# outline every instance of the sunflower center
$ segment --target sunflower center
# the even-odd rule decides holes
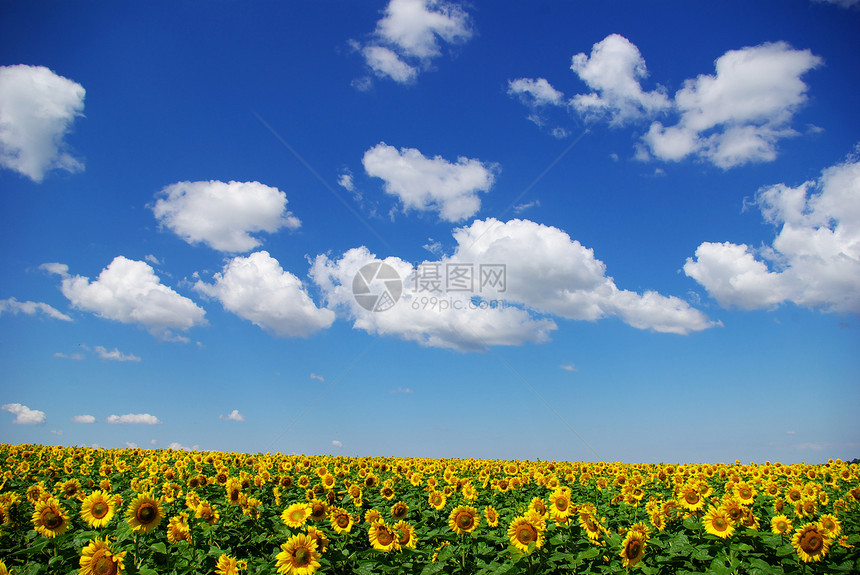
[[[400,545],[404,545],[408,543],[410,539],[410,535],[408,531],[406,529],[402,529],[400,530],[399,531],[399,537],[398,542]]]
[[[727,527],[727,523],[724,518],[720,517],[718,517],[714,519],[713,524],[714,528],[719,531],[725,531]]]
[[[378,531],[377,536],[378,541],[382,546],[386,546],[390,545],[393,541],[393,535],[386,530],[383,529]]]
[[[91,509],[91,513],[93,517],[97,519],[101,519],[107,515],[109,508],[105,502],[99,501],[94,503]]]
[[[298,567],[303,567],[309,564],[311,559],[311,556],[308,550],[304,547],[299,547],[293,552],[294,565]]]
[[[116,566],[113,560],[109,557],[103,554],[101,554],[96,560],[91,563],[91,569],[95,575],[114,575],[116,572]]]
[[[338,526],[342,528],[346,528],[348,526],[349,522],[349,517],[344,515],[338,515],[336,519],[336,522]]]
[[[457,518],[457,524],[461,529],[465,530],[469,530],[473,526],[474,522],[474,518],[469,514],[460,514]]]
[[[560,511],[564,511],[568,509],[568,504],[567,500],[562,498],[563,499],[560,499],[556,500],[555,505],[556,509]]]
[[[694,504],[698,502],[699,501],[699,497],[698,493],[694,492],[688,492],[685,496],[685,501],[690,504]]]
[[[153,522],[157,517],[157,511],[155,507],[151,504],[145,504],[138,510],[137,517],[138,521],[142,524],[147,524]]]
[[[642,550],[642,546],[640,541],[636,540],[631,540],[628,544],[625,550],[626,557],[629,559],[636,559],[640,554]]]
[[[53,530],[63,525],[63,520],[61,516],[51,510],[49,510],[42,514],[42,521],[43,525],[49,529]]]
[[[523,525],[517,532],[516,537],[519,542],[524,545],[528,545],[532,541],[537,540],[537,534],[535,528],[529,525]]]
[[[293,521],[298,522],[302,521],[304,518],[305,512],[302,510],[294,510],[290,515],[290,519]]]
[[[822,549],[824,541],[821,535],[815,531],[809,531],[801,537],[800,544],[801,548],[808,554],[813,555],[818,553]]]

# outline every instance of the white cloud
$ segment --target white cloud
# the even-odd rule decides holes
[[[50,433],[55,434],[53,435],[61,436],[64,434],[63,430],[50,430]]]
[[[765,220],[780,229],[771,245],[758,250],[743,244],[705,242],[698,247],[694,258],[688,258],[684,268],[685,273],[700,283],[721,306],[745,309],[766,309],[787,302],[828,312],[860,313],[860,159],[853,157],[842,163],[825,169],[818,180],[806,182],[794,188],[781,184],[760,189],[756,197],[756,202]]]
[[[340,174],[338,178],[338,184],[342,187],[348,191],[352,192],[355,188],[353,180],[353,174],[348,170]]]
[[[42,411],[30,409],[30,408],[19,403],[11,403],[9,404],[4,404],[0,409],[8,412],[16,416],[16,417],[13,423],[18,424],[43,424],[46,420],[46,414]]]
[[[527,78],[520,78],[508,82],[508,94],[519,97],[528,105],[533,106],[552,105],[557,106],[563,104],[563,93],[553,88],[545,78],[539,78],[535,80]]]
[[[404,290],[396,305],[383,312],[369,312],[357,303],[352,293],[353,281],[356,274],[364,265],[377,260],[376,256],[364,246],[348,250],[339,260],[331,259],[325,254],[316,256],[309,275],[324,293],[329,307],[340,311],[353,321],[353,327],[377,335],[389,335],[416,342],[423,346],[448,348],[463,351],[479,351],[496,345],[520,345],[527,342],[541,342],[549,340],[549,332],[557,328],[550,319],[532,319],[526,311],[510,306],[474,306],[469,295],[460,293],[441,298],[436,294],[413,293],[410,288],[414,266],[397,257],[386,257],[384,262],[393,267],[404,281]]]
[[[99,356],[102,359],[124,362],[127,361],[140,362],[141,358],[132,354],[125,354],[121,352],[116,348],[110,351],[101,346],[97,346],[93,349]]]
[[[80,353],[66,354],[61,352],[57,352],[53,354],[53,356],[59,358],[75,360],[81,360],[86,359],[84,355]]]
[[[160,192],[152,210],[158,222],[191,244],[202,242],[217,250],[227,252],[246,252],[260,245],[260,240],[250,234],[262,232],[274,233],[282,228],[297,229],[301,222],[286,209],[286,194],[275,188],[256,182],[186,181],[169,185]]]
[[[590,56],[580,53],[573,56],[571,68],[594,92],[574,96],[570,104],[581,114],[590,119],[595,119],[608,115],[612,124],[620,125],[632,120],[651,116],[672,106],[662,87],[650,92],[643,91],[639,81],[647,77],[647,70],[644,59],[636,46],[627,39],[617,34],[611,34],[601,41],[593,45]]]
[[[665,128],[661,122],[653,122],[644,140],[653,154],[663,160],[677,161],[691,154],[697,154],[724,169],[750,162],[772,161],[776,156],[776,144],[779,139],[796,134],[789,125],[797,109],[806,102],[808,86],[800,79],[806,72],[821,65],[823,61],[808,50],[795,50],[783,41],[729,51],[715,61],[716,75],[700,75],[695,79],[689,79],[675,95],[675,108],[680,116],[679,124]]]
[[[365,152],[362,162],[368,175],[383,179],[386,193],[396,196],[403,202],[404,210],[437,211],[444,221],[457,222],[472,216],[480,209],[481,202],[478,192],[487,192],[494,182],[495,165],[483,163],[477,160],[459,157],[456,164],[437,156],[431,159],[426,157],[417,149],[403,148],[399,151],[383,142]]]
[[[99,275],[92,283],[86,276],[64,276],[61,285],[61,291],[76,308],[95,313],[104,318],[126,323],[134,323],[144,326],[154,335],[167,339],[179,337],[172,334],[171,329],[186,330],[197,325],[205,324],[205,311],[192,301],[162,284],[149,265],[141,261],[130,260],[118,255]]]
[[[155,416],[145,413],[143,414],[125,414],[120,416],[116,415],[110,415],[107,419],[107,423],[112,424],[131,424],[154,425],[162,424],[162,422]]]
[[[68,277],[68,265],[60,263],[54,262],[40,264],[39,269],[43,270],[51,274],[58,275],[62,277]]]
[[[221,272],[214,275],[214,284],[208,284],[198,280],[193,289],[208,296],[218,299],[225,309],[278,336],[287,337],[299,336],[304,337],[330,326],[336,317],[331,310],[318,308],[308,295],[300,279],[282,268],[277,260],[271,257],[268,252],[260,251],[245,257],[237,256],[227,263]]]
[[[321,382],[325,382],[325,378],[323,376],[313,373],[310,374],[310,379],[314,379],[319,381]]]
[[[14,297],[3,300],[0,300],[0,317],[5,312],[15,314],[22,313],[28,315],[33,315],[38,312],[46,315],[52,318],[64,321],[72,321],[72,318],[49,305],[45,303],[29,301],[21,302]]]
[[[579,370],[578,369],[575,365],[571,364],[563,364],[559,366],[560,368],[566,371],[572,372],[576,372]]]
[[[74,423],[89,424],[93,424],[96,420],[94,416],[90,415],[78,415],[70,418],[70,421]]]
[[[851,8],[860,5],[860,0],[812,0],[813,2],[818,3],[827,3],[835,5],[842,8]]]
[[[449,44],[463,43],[471,38],[472,34],[468,15],[459,5],[439,0],[391,0],[385,10],[383,16],[377,23],[372,42],[361,50],[367,64],[380,77],[387,76],[400,83],[414,82],[420,69],[428,69],[431,60],[441,55],[440,40]]]
[[[233,409],[228,415],[219,415],[219,418],[223,420],[239,422],[244,422],[245,420],[244,416],[237,410]]]
[[[413,82],[417,77],[418,73],[417,69],[403,61],[393,50],[382,46],[371,45],[363,48],[362,53],[368,66],[380,77],[389,77],[399,83],[405,84]]]
[[[138,447],[138,445],[136,443],[132,442],[125,442],[126,448],[131,449],[137,449]]]
[[[151,254],[147,254],[144,258],[146,261],[154,265],[161,265],[162,263],[157,257]]]
[[[41,182],[47,171],[58,168],[73,173],[84,169],[83,163],[69,154],[63,139],[71,128],[76,117],[81,116],[84,107],[85,89],[75,82],[56,74],[48,68],[40,66],[15,65],[0,67],[0,166],[14,170],[36,182]]]
[[[343,448],[343,444],[341,441],[337,440],[333,440],[331,443],[333,447]]]
[[[451,259],[455,261],[506,265],[507,288],[503,298],[539,312],[552,314],[569,319],[593,321],[608,316],[615,316],[634,328],[682,334],[706,329],[715,325],[703,314],[679,298],[648,291],[642,294],[617,288],[612,278],[607,276],[605,264],[594,257],[593,250],[585,247],[560,229],[525,220],[516,219],[503,223],[490,218],[453,231],[459,245]]]
[[[410,388],[406,387],[406,388],[399,386],[398,388],[389,390],[389,393],[394,394],[412,394],[413,392],[414,391]]]

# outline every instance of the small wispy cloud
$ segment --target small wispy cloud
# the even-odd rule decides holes
[[[94,349],[101,359],[124,362],[127,361],[140,362],[141,358],[132,354],[125,354],[121,352],[116,348],[110,351],[102,346],[96,346]]]
[[[86,358],[83,354],[79,353],[66,354],[61,352],[57,352],[52,355],[58,358],[74,360],[82,360]]]
[[[334,447],[343,448],[343,445],[341,441],[337,440],[333,440],[331,443]]]
[[[112,424],[132,424],[155,425],[163,424],[157,417],[144,412],[143,414],[135,414],[113,415],[107,416],[107,423]]]
[[[571,372],[577,372],[578,368],[573,364],[563,364],[559,366],[561,370],[562,369]]]
[[[789,431],[784,432],[789,435],[795,435],[797,432],[793,430],[789,430]]]
[[[794,447],[799,450],[822,451],[827,448],[831,444],[824,442],[804,442],[806,443],[795,444]]]
[[[70,418],[70,421],[74,423],[91,424],[95,423],[96,420],[94,416],[86,414],[84,415],[77,415]]]
[[[524,211],[533,207],[540,207],[540,200],[534,200],[534,201],[526,203],[519,204],[513,207],[513,211],[518,214]]]
[[[230,421],[242,422],[246,421],[244,417],[239,411],[235,409],[227,415],[219,415],[219,419]]]
[[[311,373],[310,375],[310,379],[315,379],[320,381],[321,382],[325,382],[325,380],[323,376],[315,374],[316,373]]]
[[[55,319],[71,322],[72,318],[53,307],[43,302],[23,301],[19,301],[13,297],[4,300],[0,300],[0,317],[4,313],[32,315],[39,313],[43,314]]]
[[[154,265],[160,265],[163,263],[157,257],[152,254],[147,254],[144,259]]]
[[[398,393],[409,394],[413,393],[413,389],[406,387],[407,388],[401,387],[397,387],[399,388],[389,390],[389,393],[393,394]]]

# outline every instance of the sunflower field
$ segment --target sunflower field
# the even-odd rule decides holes
[[[119,450],[0,444],[0,575],[71,574],[91,575],[272,574],[431,574],[664,573],[768,573],[860,573],[860,465],[833,459],[822,465],[742,464],[623,464],[372,457],[362,458],[128,449]]]

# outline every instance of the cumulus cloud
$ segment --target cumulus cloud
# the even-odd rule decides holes
[[[214,283],[210,284],[200,281],[195,284],[194,289],[208,296],[219,300],[225,309],[271,333],[282,337],[307,336],[330,326],[336,317],[331,310],[318,308],[311,299],[298,277],[282,269],[278,261],[270,256],[268,252],[260,251],[245,257],[237,256],[227,263],[222,271],[214,275]]]
[[[256,182],[186,181],[169,185],[160,191],[152,210],[159,223],[172,231],[190,244],[204,243],[214,249],[226,252],[246,252],[260,245],[260,240],[251,234],[262,232],[274,233],[282,228],[297,229],[300,225],[300,220],[286,210],[287,199],[285,193],[275,188]]]
[[[794,187],[781,184],[763,188],[757,193],[756,202],[765,220],[779,230],[771,245],[756,249],[745,244],[704,242],[698,247],[694,258],[688,258],[684,268],[686,274],[701,284],[722,307],[748,310],[773,308],[786,301],[827,312],[860,313],[860,160],[855,154],[844,162],[823,170],[821,177]]]
[[[529,342],[541,342],[549,340],[549,333],[557,327],[550,319],[534,319],[525,311],[515,307],[476,305],[469,294],[460,292],[441,298],[438,293],[427,294],[410,290],[408,286],[413,282],[415,271],[410,263],[393,256],[382,260],[396,271],[405,284],[399,301],[392,307],[382,312],[371,312],[358,305],[352,291],[354,277],[364,265],[379,260],[365,246],[346,251],[339,260],[324,254],[316,257],[311,267],[310,276],[323,292],[328,306],[339,311],[353,321],[353,327],[375,335],[389,335],[430,347],[438,347],[467,351],[481,351],[489,346],[520,345]]]
[[[43,424],[46,420],[46,414],[42,411],[32,409],[19,403],[11,403],[9,404],[4,404],[0,409],[8,412],[16,416],[12,423],[19,424]]]
[[[665,296],[653,291],[638,293],[618,288],[611,277],[607,276],[605,264],[594,256],[593,250],[584,246],[560,229],[526,220],[515,219],[504,223],[491,218],[475,221],[469,226],[453,231],[458,246],[451,258],[454,262],[505,263],[507,284],[504,298],[536,311],[575,320],[594,320],[614,316],[635,328],[672,333],[684,334],[709,328],[715,324],[699,311],[675,296]]]
[[[378,22],[371,41],[360,49],[366,63],[377,76],[390,78],[399,83],[409,83],[414,81],[420,70],[428,69],[432,60],[442,55],[441,42],[454,45],[468,41],[473,36],[469,16],[458,4],[436,0],[390,0],[382,18]]]
[[[83,276],[67,276],[62,279],[61,290],[75,308],[95,313],[101,317],[125,323],[138,324],[146,328],[154,335],[167,339],[174,338],[171,329],[186,330],[197,325],[205,324],[205,311],[192,301],[162,284],[152,268],[147,263],[118,256],[93,281]]]
[[[79,415],[71,417],[70,421],[74,423],[89,424],[93,424],[96,420],[94,416],[84,414],[86,415]]]
[[[520,78],[508,82],[508,94],[519,97],[528,105],[534,106],[551,105],[562,105],[564,97],[563,93],[553,88],[545,78],[539,78],[535,80],[527,78]]]
[[[156,417],[147,413],[142,414],[109,415],[107,419],[107,423],[112,424],[131,424],[154,425],[158,425],[163,423]]]
[[[235,409],[226,415],[219,415],[219,418],[223,420],[239,422],[244,422],[245,420],[244,416],[237,410]]]
[[[28,315],[32,315],[40,313],[52,318],[64,321],[72,321],[72,318],[49,305],[45,303],[29,301],[21,302],[13,297],[4,300],[0,300],[0,317],[4,312],[15,314],[22,313]]]
[[[341,441],[337,440],[334,440],[331,442],[332,446],[339,448],[343,448],[343,444]]]
[[[806,102],[808,86],[800,79],[806,72],[821,65],[822,60],[807,50],[795,50],[783,41],[729,51],[715,61],[716,75],[703,75],[685,81],[684,87],[675,94],[675,109],[681,117],[677,125],[665,128],[661,122],[653,122],[644,140],[653,155],[661,159],[676,161],[695,153],[724,169],[750,162],[772,161],[776,156],[776,144],[779,139],[796,134],[790,127],[790,121],[799,107]]]
[[[460,156],[455,164],[440,157],[427,158],[418,149],[404,148],[399,150],[382,142],[365,152],[362,162],[368,175],[383,179],[386,193],[398,197],[402,203],[404,210],[438,211],[441,219],[451,222],[457,222],[472,216],[480,209],[481,202],[478,192],[487,192],[494,182],[496,166]]]
[[[15,65],[0,67],[0,166],[16,171],[36,182],[41,182],[48,171],[55,168],[75,173],[84,169],[83,163],[68,152],[64,139],[77,117],[83,114],[85,91],[80,84],[58,75],[49,69],[41,66]]]
[[[124,362],[127,361],[140,362],[141,358],[132,354],[125,354],[121,352],[116,348],[110,351],[102,346],[96,346],[94,349],[101,359]]]
[[[417,69],[403,61],[393,50],[385,47],[372,45],[363,48],[362,53],[368,66],[380,77],[389,77],[395,81],[404,84],[413,82],[417,77],[418,73]]]
[[[570,102],[574,109],[587,118],[594,119],[608,116],[613,124],[620,125],[632,120],[650,116],[671,107],[671,103],[662,86],[651,92],[643,91],[640,82],[648,76],[644,59],[636,46],[627,39],[617,34],[611,34],[601,41],[593,45],[590,56],[580,52],[572,57],[571,68],[594,92],[574,96]]]

